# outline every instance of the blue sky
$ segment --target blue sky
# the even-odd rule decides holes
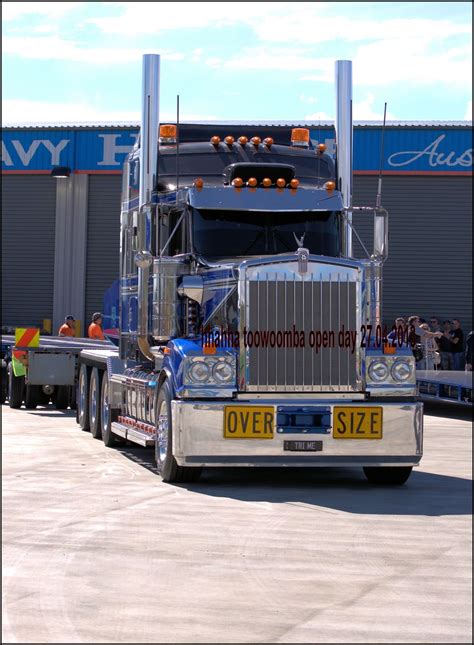
[[[353,60],[354,120],[381,120],[385,100],[388,104],[389,120],[472,120],[472,3],[463,2],[334,2],[293,3],[119,2],[3,2],[2,6],[3,38],[2,123],[138,121],[140,110],[141,60],[142,53],[161,53],[161,121],[173,119],[178,93],[182,120],[332,120],[334,116],[334,61],[340,58]]]

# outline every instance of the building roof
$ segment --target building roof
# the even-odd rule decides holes
[[[140,127],[140,123],[136,121],[119,121],[113,122],[94,121],[92,122],[40,122],[6,123],[2,124],[2,129],[6,130],[27,129],[88,129],[107,128],[128,129]],[[233,126],[238,125],[284,127],[305,127],[315,129],[320,128],[334,127],[334,121],[323,121],[303,120],[297,121],[271,120],[267,121],[259,120],[252,121],[244,120],[217,120],[201,121],[187,120],[180,123],[184,125],[200,125],[204,126],[217,125],[222,126],[226,125]],[[462,120],[430,120],[424,121],[409,120],[405,121],[386,121],[386,127],[427,128],[447,128],[472,127],[472,121]],[[354,127],[381,127],[383,123],[379,120],[356,121],[354,123]]]

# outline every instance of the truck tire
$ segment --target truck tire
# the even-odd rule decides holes
[[[5,403],[8,393],[8,377],[7,368],[6,366],[1,368],[0,379],[1,379],[0,386],[0,390],[1,404]]]
[[[65,410],[68,408],[69,400],[69,386],[65,385],[56,386],[55,391],[53,395],[53,402],[57,410]]]
[[[101,412],[100,414],[101,390],[103,371],[95,367],[91,370],[89,389],[89,415],[90,431],[94,439],[102,439]]]
[[[25,386],[25,409],[35,409],[40,402],[41,385],[34,385],[28,382]]]
[[[23,401],[24,385],[25,380],[23,376],[18,377],[14,375],[12,363],[10,362],[8,365],[8,394],[9,404],[10,408],[17,409],[21,407]]]
[[[408,479],[412,471],[412,466],[407,466],[403,467],[364,467],[363,470],[370,484],[382,486],[399,486],[404,484]]]
[[[81,364],[79,372],[77,391],[77,416],[78,422],[82,430],[89,431],[90,427],[89,420],[89,373],[90,371],[85,364]]]
[[[102,438],[106,447],[113,447],[118,445],[122,445],[126,443],[125,439],[116,435],[112,432],[112,422],[117,420],[118,415],[118,411],[110,407],[109,400],[109,381],[107,372],[105,372],[102,379],[100,410],[102,433]]]
[[[194,482],[198,480],[201,474],[201,467],[178,466],[173,454],[172,436],[173,438],[172,425],[171,406],[172,394],[169,382],[165,380],[157,393],[156,420],[155,461],[158,473],[160,474],[165,482],[176,483]]]

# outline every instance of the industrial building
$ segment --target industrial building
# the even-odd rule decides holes
[[[50,319],[54,333],[66,314],[72,314],[84,329],[92,313],[103,309],[103,294],[118,277],[121,179],[121,167],[138,134],[138,124],[78,125],[11,126],[2,129],[2,327],[42,326]],[[356,122],[354,129],[354,205],[375,205],[381,158],[383,179],[382,203],[390,214],[389,256],[384,269],[384,320],[389,325],[397,315],[418,314],[423,317],[459,318],[465,331],[472,329],[472,122],[389,122],[384,132],[380,123]],[[289,143],[291,127],[309,127],[312,144],[324,142],[330,152],[334,145],[334,130],[331,123],[185,123],[180,125],[180,141],[208,140],[212,135],[272,136],[276,143]],[[370,249],[371,216],[356,215],[353,223],[363,243]],[[50,173],[55,166],[67,167],[68,178],[54,178]],[[363,255],[363,248],[354,238],[358,256]],[[113,326],[113,319],[104,326]]]

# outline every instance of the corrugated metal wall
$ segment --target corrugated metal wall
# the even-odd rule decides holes
[[[89,182],[87,243],[86,282],[86,308],[85,312],[87,325],[89,324],[91,316],[95,311],[101,311],[103,307],[103,294],[119,276],[119,246],[120,224],[121,175],[90,175]]]
[[[389,325],[397,315],[418,314],[426,318],[436,314],[440,319],[458,317],[465,332],[472,328],[472,182],[470,177],[384,176],[382,201],[390,215],[389,257],[384,268],[384,320]],[[2,180],[2,291],[3,325],[39,324],[44,318],[52,318],[53,294],[56,180],[48,176],[22,175],[3,175]],[[121,179],[120,175],[90,175],[88,209],[86,299],[86,320],[95,311],[101,311],[103,294],[119,274],[119,224]],[[372,176],[356,176],[354,180],[354,203],[358,205],[374,205],[378,178]],[[372,216],[354,215],[354,223],[370,251],[372,247]],[[360,248],[355,239],[354,247],[360,257]]]
[[[390,324],[397,315],[406,316],[416,314],[427,319],[433,315],[446,319],[459,318],[465,331],[472,329],[472,181],[471,177],[390,176],[383,179],[382,203],[389,212],[389,257],[384,267],[384,321]],[[377,177],[356,176],[354,183],[354,205],[374,205],[377,186]],[[355,215],[354,223],[370,252],[372,248],[372,216]],[[361,258],[360,246],[355,241],[354,248]]]
[[[55,231],[56,179],[49,176],[21,175],[4,175],[2,179],[2,326],[41,325],[43,319],[51,319],[53,314],[53,294]]]

